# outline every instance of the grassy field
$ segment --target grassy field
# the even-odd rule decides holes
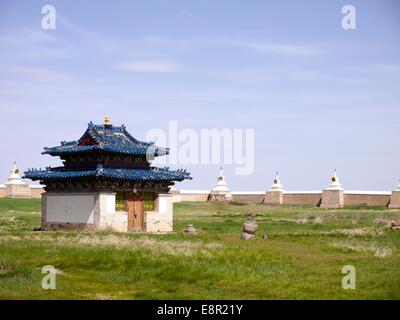
[[[275,207],[256,205],[209,203],[187,203],[175,204],[174,233],[166,235],[66,232],[39,232],[32,229],[40,225],[40,200],[0,199],[0,299],[400,299],[400,230],[391,230],[384,224],[392,219],[400,217],[400,211],[381,208],[353,208],[330,210],[308,207]],[[268,234],[268,240],[259,239],[248,241],[239,240],[243,221],[249,214],[255,218],[259,226],[258,235]],[[41,271],[44,265],[51,265],[57,268],[57,289],[44,291],[41,287],[42,275]],[[341,284],[343,275],[341,271],[344,265],[353,265],[356,269],[356,290],[343,290]],[[189,222],[200,230],[197,236],[185,236],[182,231]]]

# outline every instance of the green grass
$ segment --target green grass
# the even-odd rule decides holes
[[[377,218],[389,220],[400,217],[400,211],[381,208],[356,207],[336,210],[326,210],[310,207],[248,205],[239,203],[185,203],[175,204],[174,233],[166,235],[122,234],[107,232],[90,233],[82,232],[39,232],[31,230],[40,225],[40,200],[0,199],[0,298],[5,299],[400,299],[400,231],[390,230],[386,225],[374,223]],[[239,240],[242,224],[247,216],[254,216],[259,226],[258,235],[268,234],[268,240],[259,239],[248,241]],[[52,265],[58,269],[56,290],[45,290],[41,289],[42,269],[46,265]],[[356,290],[345,290],[341,289],[342,267],[350,264],[356,268]],[[194,224],[199,231],[194,237],[185,235],[181,232],[188,223]]]

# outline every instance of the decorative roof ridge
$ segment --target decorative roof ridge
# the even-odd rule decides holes
[[[65,153],[71,153],[87,152],[91,150],[101,150],[126,154],[144,155],[155,156],[160,156],[169,154],[169,148],[156,146],[154,141],[147,142],[138,140],[129,133],[124,124],[120,126],[104,125],[97,125],[90,121],[87,128],[83,134],[78,140],[70,141],[61,141],[59,146],[49,147],[44,147],[42,154],[59,155]],[[92,144],[81,144],[85,138],[89,138],[93,140]]]
[[[99,137],[98,130],[102,130],[104,129],[109,130],[114,133],[122,133],[132,142],[140,146],[149,146],[155,143],[151,143],[139,140],[132,136],[127,130],[125,124],[120,125],[122,126],[106,125],[101,125],[93,124],[91,121],[89,124],[88,130],[90,130],[89,132],[93,133],[96,137],[95,141],[99,143],[98,139],[102,139],[97,137]],[[85,131],[85,133],[83,136],[87,133]]]
[[[138,144],[142,146],[148,146],[152,145],[152,143],[141,141],[133,137],[127,130],[125,126],[126,125],[122,125],[121,127],[123,131],[124,134],[133,142]]]
[[[67,141],[63,140],[65,141],[60,141],[60,145],[62,146],[66,146],[73,145],[77,144],[77,141],[75,140],[71,141]],[[47,148],[46,146],[45,148]]]
[[[80,139],[79,138],[78,143],[85,137],[87,133],[90,135],[90,136],[96,143],[101,144],[101,139],[95,129],[95,125],[91,125],[91,126],[87,128],[87,129]]]

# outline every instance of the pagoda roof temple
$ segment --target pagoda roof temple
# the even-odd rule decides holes
[[[107,116],[103,125],[96,125],[90,122],[84,134],[77,141],[63,142],[58,146],[49,148],[45,147],[43,154],[48,154],[52,156],[59,156],[63,161],[63,166],[53,168],[49,167],[44,170],[38,169],[30,169],[26,171],[24,177],[33,180],[37,180],[46,185],[46,191],[63,190],[88,190],[105,189],[112,190],[136,188],[148,189],[155,188],[166,190],[175,181],[182,181],[186,179],[192,179],[186,170],[171,170],[166,167],[162,168],[152,167],[150,161],[157,157],[169,154],[169,149],[157,147],[153,142],[145,142],[137,140],[126,130],[125,126],[114,126],[110,124]]]

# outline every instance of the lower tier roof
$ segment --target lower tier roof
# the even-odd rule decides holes
[[[49,180],[72,179],[89,178],[96,177],[120,180],[137,181],[182,181],[186,179],[192,179],[189,172],[185,170],[179,170],[173,171],[166,168],[157,168],[153,167],[143,168],[110,168],[99,165],[95,169],[85,170],[69,170],[65,168],[60,169],[60,168],[41,170],[32,169],[25,172],[24,178],[28,178],[32,180],[39,180],[44,181]]]

